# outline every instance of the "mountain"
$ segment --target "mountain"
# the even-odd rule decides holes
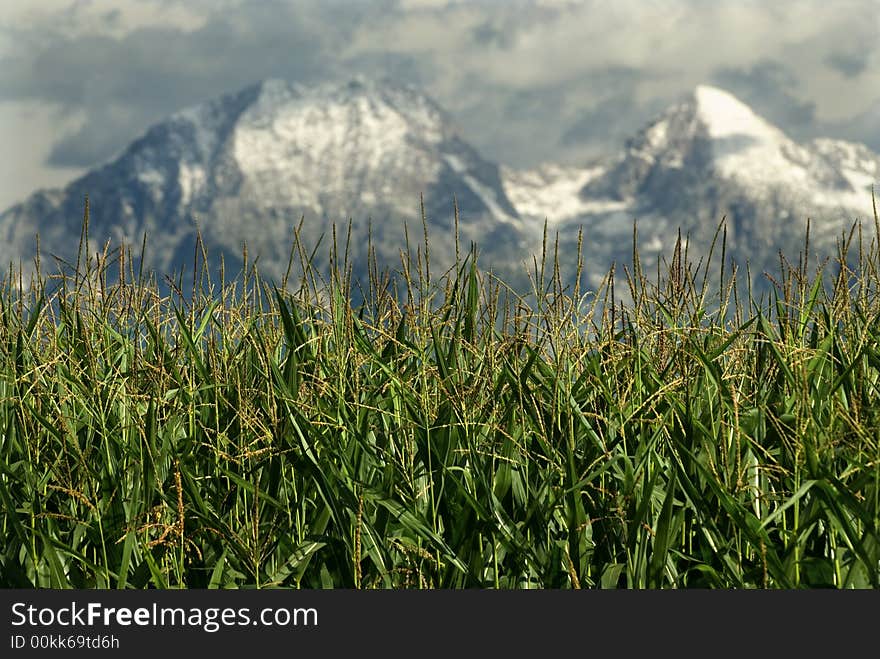
[[[178,272],[192,265],[197,225],[215,266],[222,254],[230,274],[241,266],[242,244],[246,240],[250,259],[259,255],[260,273],[277,281],[285,275],[296,226],[307,250],[324,241],[315,253],[318,267],[326,266],[334,222],[342,251],[351,219],[350,259],[356,278],[366,278],[368,236],[381,267],[399,267],[407,225],[412,246],[422,244],[420,194],[424,200],[433,275],[443,271],[454,260],[453,197],[458,201],[462,249],[474,240],[481,248],[481,260],[517,285],[523,281],[522,263],[541,250],[543,224],[559,235],[563,275],[574,274],[576,233],[583,227],[586,286],[597,287],[613,261],[623,266],[631,260],[633,223],[638,222],[638,247],[647,273],[672,252],[679,229],[688,241],[688,255],[696,259],[707,253],[721,217],[727,217],[727,255],[742,265],[749,261],[755,285],[764,282],[762,271],[776,272],[780,250],[795,258],[802,246],[807,218],[811,218],[811,244],[819,255],[834,255],[834,241],[858,219],[873,233],[871,186],[880,180],[880,157],[863,145],[826,138],[799,145],[727,92],[701,85],[653,120],[615,155],[583,167],[546,166],[521,172],[486,161],[458,135],[453,122],[434,102],[414,88],[360,78],[347,83],[310,87],[273,79],[180,112],[150,128],[116,158],[59,190],[40,191],[0,215],[0,263],[21,262],[27,273],[34,254],[34,235],[39,232],[44,264],[50,252],[75,263],[84,197],[90,196],[92,252],[109,239],[131,245],[138,254],[144,232],[148,235],[145,266],[161,273]]]
[[[595,286],[612,261],[623,263],[631,260],[633,221],[637,219],[640,255],[651,268],[661,255],[671,255],[679,230],[688,238],[689,254],[696,257],[707,253],[720,219],[726,216],[728,255],[742,265],[748,261],[760,284],[762,271],[776,271],[780,249],[795,259],[803,244],[807,219],[811,218],[811,243],[818,253],[834,256],[835,240],[859,219],[866,231],[873,233],[871,186],[880,180],[880,157],[863,145],[837,140],[822,139],[799,145],[727,92],[701,85],[630,139],[618,156],[585,168],[564,168],[549,166],[531,171],[503,170],[504,189],[525,220],[547,221],[563,237],[562,244],[571,244],[579,227],[583,227],[590,281]]]
[[[145,231],[147,235],[145,266],[161,274],[177,272],[193,264],[197,224],[214,265],[222,253],[229,273],[241,266],[242,244],[246,240],[250,259],[259,254],[260,273],[279,280],[286,270],[295,231],[302,218],[301,238],[306,249],[322,244],[316,253],[318,265],[325,264],[335,222],[340,253],[344,249],[349,219],[355,275],[365,275],[367,266],[366,244],[370,233],[380,265],[400,267],[400,250],[405,247],[404,222],[414,246],[420,245],[423,232],[419,196],[423,194],[433,272],[450,264],[455,250],[453,196],[458,202],[463,250],[470,240],[492,245],[492,259],[510,261],[523,245],[518,214],[503,191],[498,166],[487,161],[459,137],[452,122],[434,102],[411,87],[357,78],[347,84],[307,87],[280,80],[265,80],[242,91],[184,110],[151,127],[116,158],[76,180],[62,190],[40,191],[0,215],[0,262],[20,261],[27,273],[34,254],[34,235],[39,232],[44,264],[50,252],[74,264],[86,194],[90,201],[90,234],[93,252],[109,238],[115,246],[123,241],[139,253]]]

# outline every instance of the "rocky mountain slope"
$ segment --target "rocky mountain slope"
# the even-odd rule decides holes
[[[316,254],[317,264],[326,263],[334,222],[341,253],[351,219],[351,256],[357,275],[366,272],[368,238],[370,233],[380,265],[400,266],[400,250],[405,247],[404,222],[408,225],[411,243],[416,247],[423,237],[420,200],[423,196],[434,271],[450,264],[455,249],[453,199],[457,200],[463,249],[473,240],[492,245],[492,259],[508,261],[523,248],[518,214],[503,191],[498,166],[485,160],[459,136],[445,113],[426,97],[410,87],[359,79],[346,84],[306,87],[279,80],[267,80],[236,93],[182,111],[151,128],[116,158],[59,190],[41,191],[0,215],[0,262],[21,261],[27,272],[34,253],[34,236],[39,231],[44,264],[50,253],[74,262],[86,194],[90,200],[90,234],[93,250],[107,241],[132,245],[139,254],[144,233],[148,234],[145,265],[161,274],[178,272],[192,265],[197,223],[211,258],[225,257],[228,273],[241,264],[242,244],[247,241],[249,258],[260,257],[259,268],[265,276],[280,279],[286,271],[294,234],[302,218],[301,239],[306,250],[322,243]]]
[[[659,255],[671,255],[680,227],[683,236],[690,236],[689,253],[696,257],[706,254],[721,217],[726,217],[728,255],[744,266],[747,260],[760,280],[763,270],[776,271],[780,249],[795,258],[803,244],[807,219],[811,220],[811,243],[819,255],[834,255],[835,240],[859,220],[869,235],[874,232],[871,186],[880,182],[880,157],[863,145],[826,139],[798,145],[726,91],[701,85],[693,93],[655,119],[628,142],[619,156],[585,169],[549,167],[529,172],[503,171],[505,190],[525,220],[548,221],[569,245],[578,227],[584,226],[591,280],[596,283],[611,261],[627,263],[632,252],[633,220],[638,221],[640,255],[652,267]]]
[[[627,264],[632,254],[633,222],[638,222],[639,248],[645,267],[653,269],[662,256],[670,255],[679,231],[688,238],[689,256],[705,255],[721,217],[727,217],[728,256],[743,264],[748,260],[759,285],[762,271],[777,268],[779,250],[795,256],[802,246],[807,218],[811,218],[812,245],[819,254],[832,254],[835,240],[858,219],[869,234],[874,230],[870,185],[880,182],[880,157],[863,145],[827,139],[799,145],[725,91],[702,85],[647,125],[617,155],[582,168],[547,165],[531,171],[514,171],[485,160],[462,139],[443,110],[414,88],[358,78],[346,84],[309,87],[272,79],[180,112],[149,129],[116,158],[60,190],[40,191],[0,215],[0,263],[21,262],[26,272],[32,267],[35,234],[39,231],[44,264],[51,253],[74,263],[85,195],[90,196],[92,251],[109,239],[139,248],[145,231],[148,237],[145,266],[165,274],[191,268],[197,224],[215,265],[222,253],[229,273],[240,267],[243,241],[264,275],[279,280],[286,270],[295,227],[302,221],[301,238],[306,249],[324,241],[316,253],[317,265],[326,265],[334,222],[341,250],[351,221],[350,259],[356,276],[366,278],[368,236],[382,267],[399,267],[407,224],[411,245],[421,244],[420,195],[424,200],[434,274],[451,265],[454,256],[453,197],[458,201],[462,249],[473,239],[481,247],[481,262],[513,277],[540,247],[545,218],[552,236],[559,233],[566,274],[573,273],[576,233],[584,228],[587,285],[596,286],[612,262]]]

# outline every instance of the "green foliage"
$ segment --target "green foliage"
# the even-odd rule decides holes
[[[880,308],[877,244],[859,248],[858,264],[851,270],[846,257],[851,235],[838,256],[836,276],[783,265],[782,279],[767,302],[737,299],[736,270],[725,273],[723,242],[719,280],[687,262],[680,243],[666,272],[649,282],[638,266],[626,274],[628,303],[615,297],[613,271],[597,292],[565,287],[551,258],[535,264],[528,300],[478,268],[474,248],[450,271],[432,280],[427,257],[404,255],[399,279],[375,274],[358,305],[344,262],[327,280],[311,269],[300,245],[300,285],[268,285],[251,266],[233,283],[165,297],[120,259],[118,283],[106,282],[107,254],[72,274],[19,287],[11,272],[0,295],[0,522],[6,541],[0,551],[0,585],[10,587],[97,588],[342,588],[777,588],[880,587]]]

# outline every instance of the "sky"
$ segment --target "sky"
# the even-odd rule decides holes
[[[461,134],[487,158],[509,166],[527,168],[547,161],[581,165],[614,150],[659,112],[699,84],[711,84],[730,91],[796,139],[827,136],[863,142],[880,152],[880,0],[618,0],[614,2],[585,0],[1,0],[0,5],[0,183],[0,211],[40,188],[59,186],[111,158],[153,123],[178,110],[273,76],[306,83],[365,75],[418,85],[448,111]]]

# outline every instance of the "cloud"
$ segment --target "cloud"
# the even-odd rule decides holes
[[[864,111],[842,121],[823,124],[818,132],[822,134],[853,141],[864,143],[876,152],[880,154],[880,132],[878,128],[880,124],[880,95],[873,104]],[[877,189],[880,195],[880,181],[876,181]]]
[[[58,187],[82,172],[56,167],[47,168],[44,163],[47,156],[57,138],[57,134],[53,134],[51,128],[61,127],[65,130],[77,127],[78,120],[74,117],[67,117],[41,103],[30,102],[26,103],[0,103],[0,126],[3,130],[2,141],[5,157],[0,159],[0,209],[4,209],[16,202],[23,200],[34,190],[41,187]]]
[[[49,157],[53,165],[90,166],[119,150],[151,123],[181,108],[273,76],[308,82],[363,74],[419,84],[451,113],[464,136],[490,158],[522,167],[557,159],[576,162],[611,149],[670,102],[703,81],[725,86],[784,129],[805,137],[868,111],[880,86],[879,20],[874,0],[792,0],[786,3],[724,0],[619,0],[613,4],[594,0],[152,0],[41,0],[18,5],[0,4],[0,101],[39,102],[83,121],[58,133]],[[867,121],[860,138],[870,139]]]
[[[863,18],[872,15],[873,0],[843,0],[832,7],[817,0],[777,3],[687,0],[620,0],[614,4],[590,0],[578,2],[431,2],[429,8],[391,13],[357,32],[345,55],[352,60],[366,53],[385,52],[410,59],[434,96],[458,118],[468,137],[492,157],[522,166],[550,158],[573,159],[614,146],[667,105],[702,82],[712,82],[728,88],[795,136],[812,136],[824,123],[863,111],[873,100],[873,89],[880,89],[880,75],[869,66],[878,53],[871,38],[880,24]],[[855,43],[867,66],[857,82],[822,63],[834,56],[834,44]]]
[[[834,51],[827,56],[824,61],[829,67],[839,72],[848,78],[853,78],[857,77],[866,70],[870,57],[869,53],[864,51],[854,51],[850,52]]]
[[[62,135],[50,154],[50,163],[59,166],[84,166],[96,163],[123,147],[150,124],[181,108],[240,88],[262,78],[280,77],[309,82],[338,75],[337,63],[328,52],[337,32],[345,29],[345,23],[326,13],[321,30],[314,30],[313,15],[283,2],[263,2],[210,17],[203,25],[191,31],[177,26],[149,26],[135,28],[119,38],[96,34],[67,37],[57,33],[42,46],[0,59],[0,100],[36,100],[85,117],[85,123],[74,132]]]
[[[87,167],[103,161],[113,155],[122,147],[132,141],[131,126],[143,124],[147,118],[139,114],[133,116],[132,106],[109,103],[94,109],[78,127],[69,131],[52,145],[48,153],[47,161],[52,167],[69,168]]]
[[[565,130],[558,139],[558,148],[565,154],[564,161],[575,162],[606,153],[618,147],[645,125],[647,118],[659,115],[668,104],[657,99],[641,104],[636,97],[634,84],[630,88],[614,92],[592,105],[583,109],[579,115]]]

